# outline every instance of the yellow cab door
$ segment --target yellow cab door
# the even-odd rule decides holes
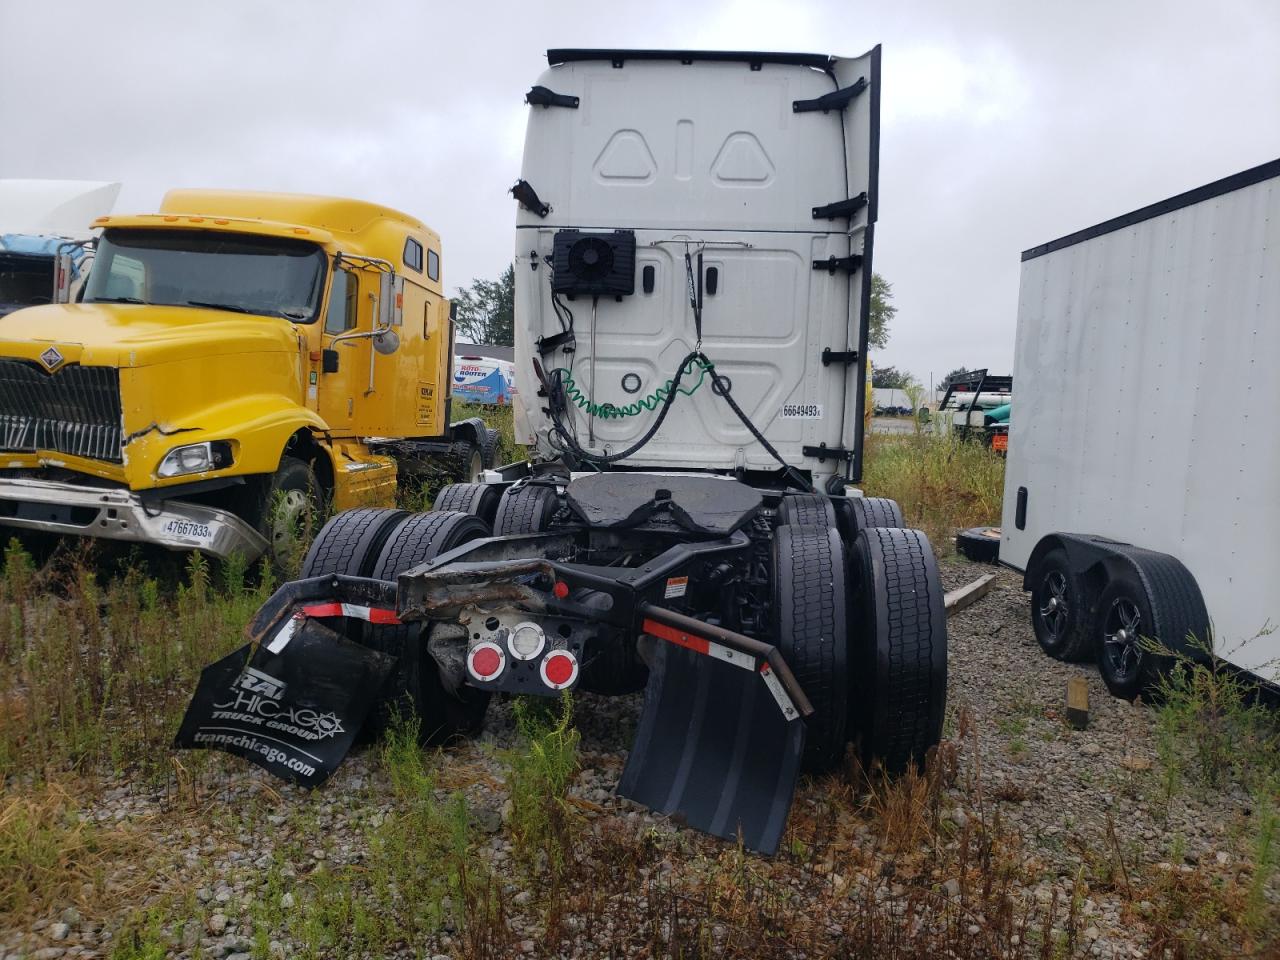
[[[362,270],[339,265],[332,274],[321,338],[323,354],[314,386],[314,408],[337,435],[350,435],[355,420],[356,404],[361,391],[367,383],[369,338],[338,339],[345,333],[372,329],[374,304],[370,298],[361,296]],[[371,283],[374,277],[370,276],[365,281]]]

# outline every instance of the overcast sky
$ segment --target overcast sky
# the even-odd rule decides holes
[[[757,2],[533,3],[287,2],[220,0],[215,3],[0,0],[0,176],[122,180],[120,212],[151,212],[169,186],[213,186],[337,194],[375,200],[419,216],[442,234],[447,289],[498,274],[511,257],[514,203],[505,192],[518,176],[527,91],[551,46],[669,47],[806,51],[850,55],[884,44],[881,186],[875,269],[892,282],[898,311],[889,346],[874,359],[907,368],[926,383],[957,365],[1010,369],[1021,249],[1280,156],[1280,0],[1110,2]]]

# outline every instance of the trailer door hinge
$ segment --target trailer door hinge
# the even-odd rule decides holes
[[[577,109],[579,105],[579,98],[575,96],[558,94],[544,86],[534,85],[526,95],[525,102],[530,105],[546,107],[556,106]]]
[[[837,363],[852,364],[858,362],[858,351],[835,351],[828,347],[823,350],[821,357],[823,366],[828,366],[832,363]]]
[[[831,257],[826,260],[815,260],[812,264],[814,270],[825,270],[833,274],[838,268],[850,273],[856,272],[862,265],[862,256],[856,254],[845,257]]]
[[[807,457],[814,457],[821,463],[829,458],[847,463],[853,461],[853,452],[840,447],[829,447],[824,443],[817,446],[802,446],[802,454]]]
[[[865,191],[856,196],[845,200],[838,201],[822,206],[813,208],[812,212],[813,220],[822,219],[831,220],[836,218],[851,217],[868,202],[868,195]]]
[[[509,191],[515,199],[526,209],[544,219],[550,211],[550,206],[541,200],[532,186],[526,180],[520,179]]]
[[[850,86],[839,89],[814,99],[793,101],[793,112],[798,113],[803,112],[841,110],[869,86],[865,77],[861,77]]]

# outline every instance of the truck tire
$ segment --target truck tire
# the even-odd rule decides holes
[[[481,448],[483,466],[487,469],[491,469],[495,466],[500,443],[500,431],[486,428]]]
[[[897,502],[889,498],[863,497],[848,498],[855,520],[857,532],[874,528],[904,528],[905,524],[901,510]]]
[[[916,530],[881,527],[863,530],[855,544],[851,581],[853,586],[852,621],[856,627],[851,652],[851,702],[856,706],[850,733],[867,771],[878,765],[891,774],[900,773],[913,763],[922,764],[929,749],[939,743],[946,708],[947,640],[944,595],[935,557],[926,535]]]
[[[1001,538],[1001,529],[997,527],[976,527],[956,532],[956,551],[971,561],[994,564],[998,563]]]
[[[382,695],[371,710],[364,729],[372,735],[384,733],[396,716],[418,716],[420,743],[429,744],[441,743],[457,734],[474,731],[482,725],[490,694],[464,687],[459,697],[448,693],[441,683],[437,665],[428,653],[422,637],[423,622],[390,625],[364,624],[363,645],[398,658]],[[469,541],[489,535],[489,524],[476,516],[459,512],[435,512],[407,515],[390,532],[371,572],[376,579],[393,580],[408,570]]]
[[[1158,698],[1162,680],[1180,656],[1201,662],[1208,652],[1191,646],[1189,636],[1204,645],[1210,641],[1208,616],[1198,587],[1186,567],[1172,556],[1144,550],[1130,550],[1127,555],[1142,573],[1126,565],[1114,565],[1110,578],[1099,599],[1094,626],[1098,668],[1109,691],[1118,698],[1131,700],[1140,695],[1149,700]],[[1142,649],[1144,637],[1159,644],[1171,653],[1167,654]]]
[[[280,464],[262,489],[262,502],[255,526],[268,542],[268,553],[276,572],[288,573],[297,555],[298,531],[302,530],[303,538],[313,530],[316,518],[321,516],[321,505],[324,501],[324,493],[310,464],[295,457],[280,457]]]
[[[332,574],[370,577],[382,547],[393,527],[407,516],[407,511],[384,508],[361,508],[341,512],[328,521],[313,541],[304,560],[301,573],[303,578]]]
[[[454,466],[454,474],[459,477],[461,482],[476,483],[483,479],[484,464],[481,448],[467,441],[456,441],[450,445],[448,455]]]
[[[436,496],[432,509],[433,512],[457,511],[479,517],[492,526],[502,494],[502,489],[494,485],[478,483],[453,483],[442,488]]]
[[[1046,553],[1037,565],[1031,596],[1031,621],[1036,638],[1044,653],[1058,660],[1075,661],[1085,659],[1093,653],[1093,640],[1090,634],[1089,597],[1085,583],[1072,568],[1066,551],[1059,546]]]
[[[811,771],[829,770],[841,760],[846,742],[848,677],[847,648],[846,554],[837,530],[830,528],[783,525],[776,529],[773,542],[773,615],[778,648],[815,710],[807,721],[804,766]]]
[[[780,500],[777,516],[779,526],[789,525],[796,526],[814,526],[822,528],[832,528],[836,526],[836,513],[830,497],[814,494],[798,494],[784,497]]]
[[[539,484],[529,484],[524,486],[508,488],[503,494],[496,513],[493,532],[495,536],[507,536],[542,532],[548,528],[557,503],[556,490],[552,487]]]

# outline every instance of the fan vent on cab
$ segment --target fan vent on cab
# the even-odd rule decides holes
[[[561,230],[555,235],[553,253],[553,292],[572,296],[628,296],[634,293],[635,259],[635,235],[633,231],[589,232],[574,230]]]

